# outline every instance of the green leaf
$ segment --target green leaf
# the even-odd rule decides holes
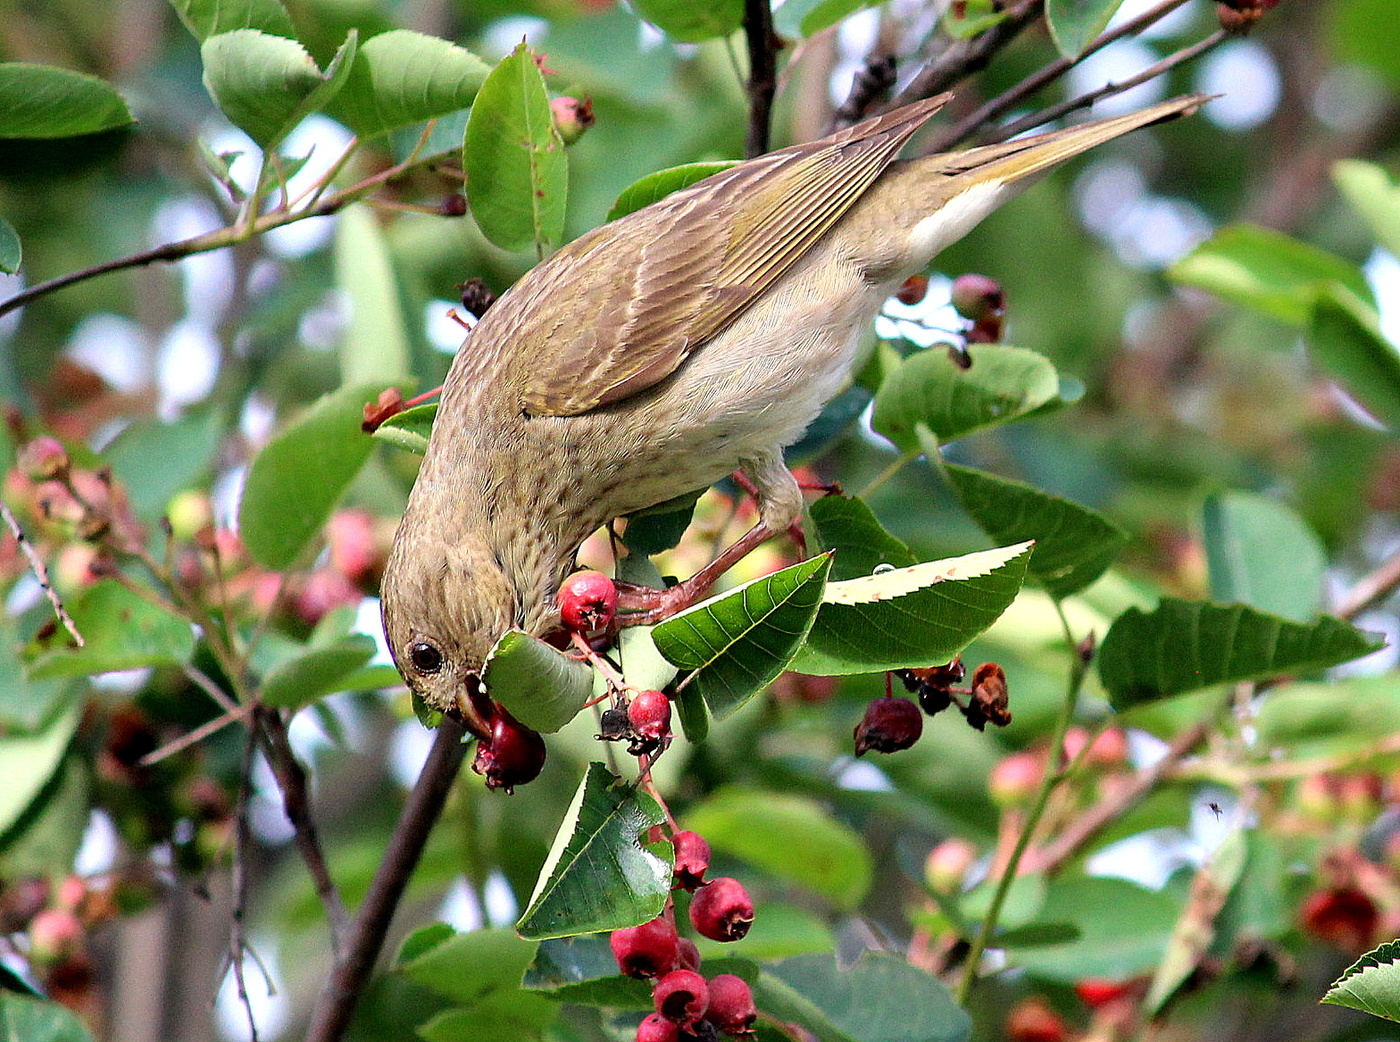
[[[352,31],[323,74],[301,43],[254,29],[240,29],[208,38],[201,47],[206,89],[227,118],[266,151],[288,134],[306,115],[325,106],[344,85],[357,48],[357,37]]]
[[[1347,159],[1336,162],[1332,169],[1333,180],[1349,204],[1362,216],[1381,245],[1393,255],[1400,257],[1400,186],[1391,181],[1384,169],[1378,165],[1354,159]]]
[[[1309,622],[1321,609],[1326,562],[1320,541],[1297,514],[1286,506],[1252,493],[1226,492],[1207,496],[1203,509],[1204,542],[1208,563],[1212,600],[1221,603],[1239,602],[1296,622]]]
[[[517,988],[536,954],[538,944],[520,938],[508,929],[481,929],[452,935],[402,961],[398,969],[407,979],[459,1003],[474,1002],[492,990],[506,987]]]
[[[1100,678],[1115,708],[1121,711],[1136,704],[1215,685],[1260,679],[1286,673],[1303,673],[1322,669],[1369,654],[1385,644],[1382,636],[1366,633],[1327,615],[1311,624],[1300,624],[1241,605],[1223,605],[1166,598],[1151,613],[1132,607],[1117,618],[1106,635],[1096,657]]]
[[[1326,6],[1326,14],[1330,16],[1331,30],[1322,44],[1329,47],[1329,52],[1338,62],[1361,64],[1382,77],[1392,91],[1400,89],[1400,53],[1392,44],[1400,35],[1400,9],[1389,0],[1338,0]]]
[[[1008,13],[991,0],[968,0],[967,6],[961,16],[950,7],[945,13],[941,23],[942,30],[955,40],[971,40],[1006,19]]]
[[[406,325],[391,254],[377,219],[367,206],[350,206],[340,213],[336,226],[333,252],[336,283],[348,305],[348,322],[339,353],[342,385],[380,383],[384,385],[408,383],[410,375],[409,333]]]
[[[883,0],[786,0],[774,13],[775,31],[781,36],[811,36],[834,25],[851,14],[869,7],[877,6]]]
[[[904,957],[887,952],[866,951],[850,966],[840,965],[831,954],[796,956],[763,969],[754,993],[758,1007],[779,1019],[797,1023],[824,1042],[965,1042],[971,1036],[971,1018],[955,1003],[949,990],[935,977],[911,965]]]
[[[623,544],[638,555],[649,556],[672,548],[678,544],[692,519],[697,502],[705,489],[684,494],[629,515],[622,537]]]
[[[641,178],[623,190],[607,214],[606,221],[612,221],[658,201],[675,192],[690,186],[712,175],[730,169],[740,161],[731,161],[695,162],[657,171]]]
[[[18,234],[12,226],[0,217],[0,273],[11,274],[18,272],[22,261],[22,244]]]
[[[80,716],[80,706],[72,705],[41,730],[29,735],[10,735],[0,739],[0,776],[8,780],[0,790],[0,835],[7,834],[43,790],[58,769],[76,731]]]
[[[277,666],[264,680],[261,696],[263,703],[280,708],[299,709],[323,697],[346,689],[346,681],[361,669],[376,653],[375,639],[367,634],[351,634],[325,647],[313,647]]]
[[[542,940],[534,961],[526,972],[522,988],[549,992],[556,1001],[646,1010],[652,1009],[650,982],[621,976],[607,938],[600,933]]]
[[[447,115],[472,105],[490,70],[486,63],[469,51],[440,38],[400,28],[375,35],[364,42],[350,69],[347,85],[328,108],[328,113],[348,126],[363,139]]]
[[[817,675],[840,675],[944,664],[993,623],[1010,604],[1022,585],[1032,545],[1024,543],[885,572],[864,578],[828,583],[822,604],[802,650],[788,668]]]
[[[1026,568],[1057,601],[1080,591],[1102,575],[1127,543],[1127,534],[1100,514],[1065,499],[1044,493],[1026,484],[946,463],[943,468],[960,502],[986,534],[1001,545],[1034,539],[1035,547]]]
[[[697,605],[657,625],[652,632],[653,641],[666,659],[683,670],[695,670],[683,683],[698,689],[711,715],[719,720],[739,708],[780,674],[797,651],[817,615],[831,557],[823,555],[743,584],[731,591]]]
[[[521,723],[534,730],[547,733],[556,732],[576,716],[592,694],[594,673],[591,667],[582,661],[567,656],[543,641],[513,629],[502,636],[488,655],[483,668],[482,683],[494,699],[502,704]]]
[[[971,433],[1013,421],[1058,398],[1059,380],[1053,365],[1041,355],[1025,349],[1000,344],[975,346],[972,368],[962,370],[944,351],[933,349],[913,353],[885,378],[876,394],[872,422],[875,430],[909,453],[920,449],[917,426],[927,426],[941,445]]]
[[[1310,358],[1330,377],[1336,380],[1378,420],[1392,430],[1400,430],[1400,351],[1381,333],[1378,313],[1370,303],[1335,282],[1321,290],[1316,298],[1307,335]]]
[[[1053,40],[1063,56],[1069,59],[1076,59],[1105,29],[1123,0],[1047,0],[1046,15]]]
[[[871,575],[878,566],[907,567],[918,562],[905,544],[884,529],[864,501],[852,497],[830,495],[814,500],[808,508],[805,532],[810,546],[834,553],[828,579],[836,581]]]
[[[92,1036],[77,1014],[56,1002],[6,990],[0,992],[0,1038],[7,1042],[93,1042]]]
[[[268,568],[281,570],[292,566],[327,521],[334,506],[369,456],[374,442],[360,430],[365,405],[375,401],[382,386],[346,387],[319,400],[309,411],[275,436],[254,459],[245,484],[239,511],[239,531],[253,559]]]
[[[0,138],[51,139],[84,135],[128,125],[134,119],[122,97],[110,84],[95,77],[51,66],[19,62],[0,62]]]
[[[401,944],[394,960],[395,970],[400,968],[428,951],[457,936],[457,932],[450,924],[443,922],[434,922],[416,929],[405,938]]]
[[[280,0],[169,0],[181,20],[199,41],[238,29],[256,29],[270,34],[291,38],[295,36],[293,23]]]
[[[1331,987],[1321,1002],[1356,1009],[1390,1021],[1400,1022],[1400,964],[1400,940],[1393,940],[1380,945],[1351,965]]]
[[[543,1042],[543,1029],[560,1016],[560,1005],[545,996],[515,990],[509,991],[502,989],[491,993],[468,1008],[448,1010],[435,1016],[418,1028],[418,1034],[428,1042]]]
[[[396,447],[421,455],[425,454],[439,403],[432,402],[407,409],[388,418],[374,432],[374,436],[383,440]]]
[[[1241,224],[1224,227],[1168,270],[1174,281],[1204,289],[1222,298],[1257,310],[1292,325],[1305,325],[1309,320],[1318,287],[1336,280],[1369,302],[1372,297],[1359,267],[1332,254],[1273,230],[1253,225]]]
[[[194,486],[208,473],[224,432],[224,416],[215,409],[194,413],[170,423],[138,422],[125,429],[103,453],[115,476],[125,486],[131,506],[138,517],[150,522],[163,514],[173,496]]]
[[[184,663],[193,655],[195,638],[189,621],[154,605],[113,579],[104,579],[90,587],[66,606],[86,643],[83,647],[61,647],[41,653],[31,664],[28,672],[32,679],[86,675],[151,666]],[[66,635],[60,628],[59,637]]]
[[[742,26],[745,0],[713,0],[707,3],[697,3],[692,0],[630,0],[631,6],[642,18],[656,26],[675,41],[693,43],[731,35]]]
[[[796,883],[822,896],[838,909],[852,911],[867,894],[873,878],[873,862],[861,836],[812,799],[803,796],[751,789],[724,788],[689,811],[684,818],[684,827],[704,835],[713,849],[741,859],[784,881]]]
[[[1259,748],[1286,748],[1295,756],[1310,754],[1354,754],[1373,747],[1378,736],[1400,732],[1400,699],[1395,699],[1395,679],[1390,673],[1321,683],[1293,683],[1272,688],[1259,707],[1256,719]]]
[[[641,837],[652,827],[666,820],[655,800],[616,779],[603,764],[593,763],[574,796],[526,909],[515,927],[520,936],[531,940],[616,929],[646,922],[661,912],[670,889],[672,869],[669,848],[663,858],[641,847]]]
[[[52,877],[70,872],[90,820],[92,799],[88,768],[82,754],[73,752],[70,744],[68,755],[62,757],[52,776],[45,780],[37,796],[20,814],[10,827],[0,831],[0,871],[5,878]]]
[[[548,95],[533,54],[523,42],[492,71],[480,88],[466,128],[463,157],[468,199],[478,225],[489,240],[504,249],[521,249],[559,242],[563,234],[568,176],[566,149],[554,127]]]

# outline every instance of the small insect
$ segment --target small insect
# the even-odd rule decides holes
[[[1217,819],[1221,819],[1223,811],[1219,803],[1212,801],[1207,801],[1207,807],[1213,812]]]

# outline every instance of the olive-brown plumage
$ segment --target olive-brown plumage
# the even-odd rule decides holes
[[[399,529],[383,582],[383,614],[390,647],[409,684],[431,705],[450,710],[476,689],[483,659],[497,639],[512,627],[540,635],[558,624],[554,596],[582,541],[606,521],[708,485],[739,468],[759,490],[760,523],[717,568],[798,519],[803,500],[780,455],[850,378],[867,324],[900,282],[1039,174],[1065,159],[1136,128],[1193,110],[1202,99],[1190,96],[1123,116],[1002,144],[899,162],[898,153],[946,99],[917,102],[822,139],[747,161],[584,235],[532,270],[496,302],[460,349],[445,383],[432,438]]]

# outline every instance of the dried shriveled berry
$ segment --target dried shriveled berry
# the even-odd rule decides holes
[[[563,623],[570,630],[587,636],[606,630],[615,619],[618,600],[617,588],[612,579],[596,571],[586,570],[569,575],[561,585],[557,598]]]
[[[677,969],[668,973],[657,981],[653,988],[652,995],[655,1009],[662,1017],[682,1025],[694,1024],[703,1018],[708,1008],[708,986],[704,978],[697,972],[685,969]]]
[[[680,831],[675,834],[672,840],[674,851],[674,871],[675,885],[682,887],[688,891],[693,891],[705,884],[704,875],[708,869],[711,853],[710,847],[704,837],[692,831]]]
[[[525,784],[539,775],[545,763],[546,749],[544,741],[538,733],[516,721],[504,708],[496,703],[491,721],[491,735],[479,742],[472,768],[476,773],[485,775],[488,788],[505,790],[508,795],[516,785]]]
[[[709,981],[709,1007],[705,1017],[725,1034],[732,1036],[745,1036],[750,1034],[757,1012],[750,987],[742,978],[732,974],[720,974]]]
[[[658,1013],[651,1013],[646,1016],[638,1026],[636,1034],[636,1042],[680,1042],[680,1032],[677,1024]]]
[[[610,946],[622,974],[642,978],[656,978],[671,971],[677,964],[679,939],[673,924],[662,916],[638,926],[613,931],[610,937]]]
[[[886,754],[910,748],[923,733],[923,716],[918,706],[902,696],[872,700],[854,732],[856,756],[860,756],[871,749]]]
[[[970,700],[963,712],[969,724],[979,731],[989,722],[999,727],[1006,727],[1011,721],[1006,677],[1001,667],[995,663],[983,663],[974,672]]]
[[[690,920],[697,932],[710,939],[723,942],[740,940],[747,934],[752,924],[754,913],[752,901],[743,885],[731,877],[719,877],[699,889],[693,897],[689,911]]]

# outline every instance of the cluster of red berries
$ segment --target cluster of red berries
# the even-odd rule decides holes
[[[922,735],[924,714],[933,715],[955,704],[969,724],[980,731],[990,722],[1002,728],[1011,722],[1005,674],[996,663],[984,663],[975,669],[971,688],[956,687],[965,677],[966,670],[960,659],[955,657],[952,662],[938,667],[894,671],[910,692],[917,694],[918,704],[907,698],[889,695],[871,702],[854,732],[856,756],[871,750],[889,754],[911,747]]]
[[[636,1042],[678,1042],[689,1039],[716,1039],[719,1035],[750,1039],[757,1012],[749,985],[735,974],[719,974],[707,980],[700,972],[700,955],[694,942],[679,935],[674,924],[674,904],[659,917],[641,925],[612,932],[609,943],[622,974],[653,980],[652,995],[655,1011],[642,1021],[636,1032]],[[753,904],[743,885],[729,876],[703,881],[709,859],[709,844],[697,833],[682,830],[673,836],[675,886],[693,892],[689,910],[690,925],[702,936],[720,942],[737,941],[746,935],[753,920]]]

